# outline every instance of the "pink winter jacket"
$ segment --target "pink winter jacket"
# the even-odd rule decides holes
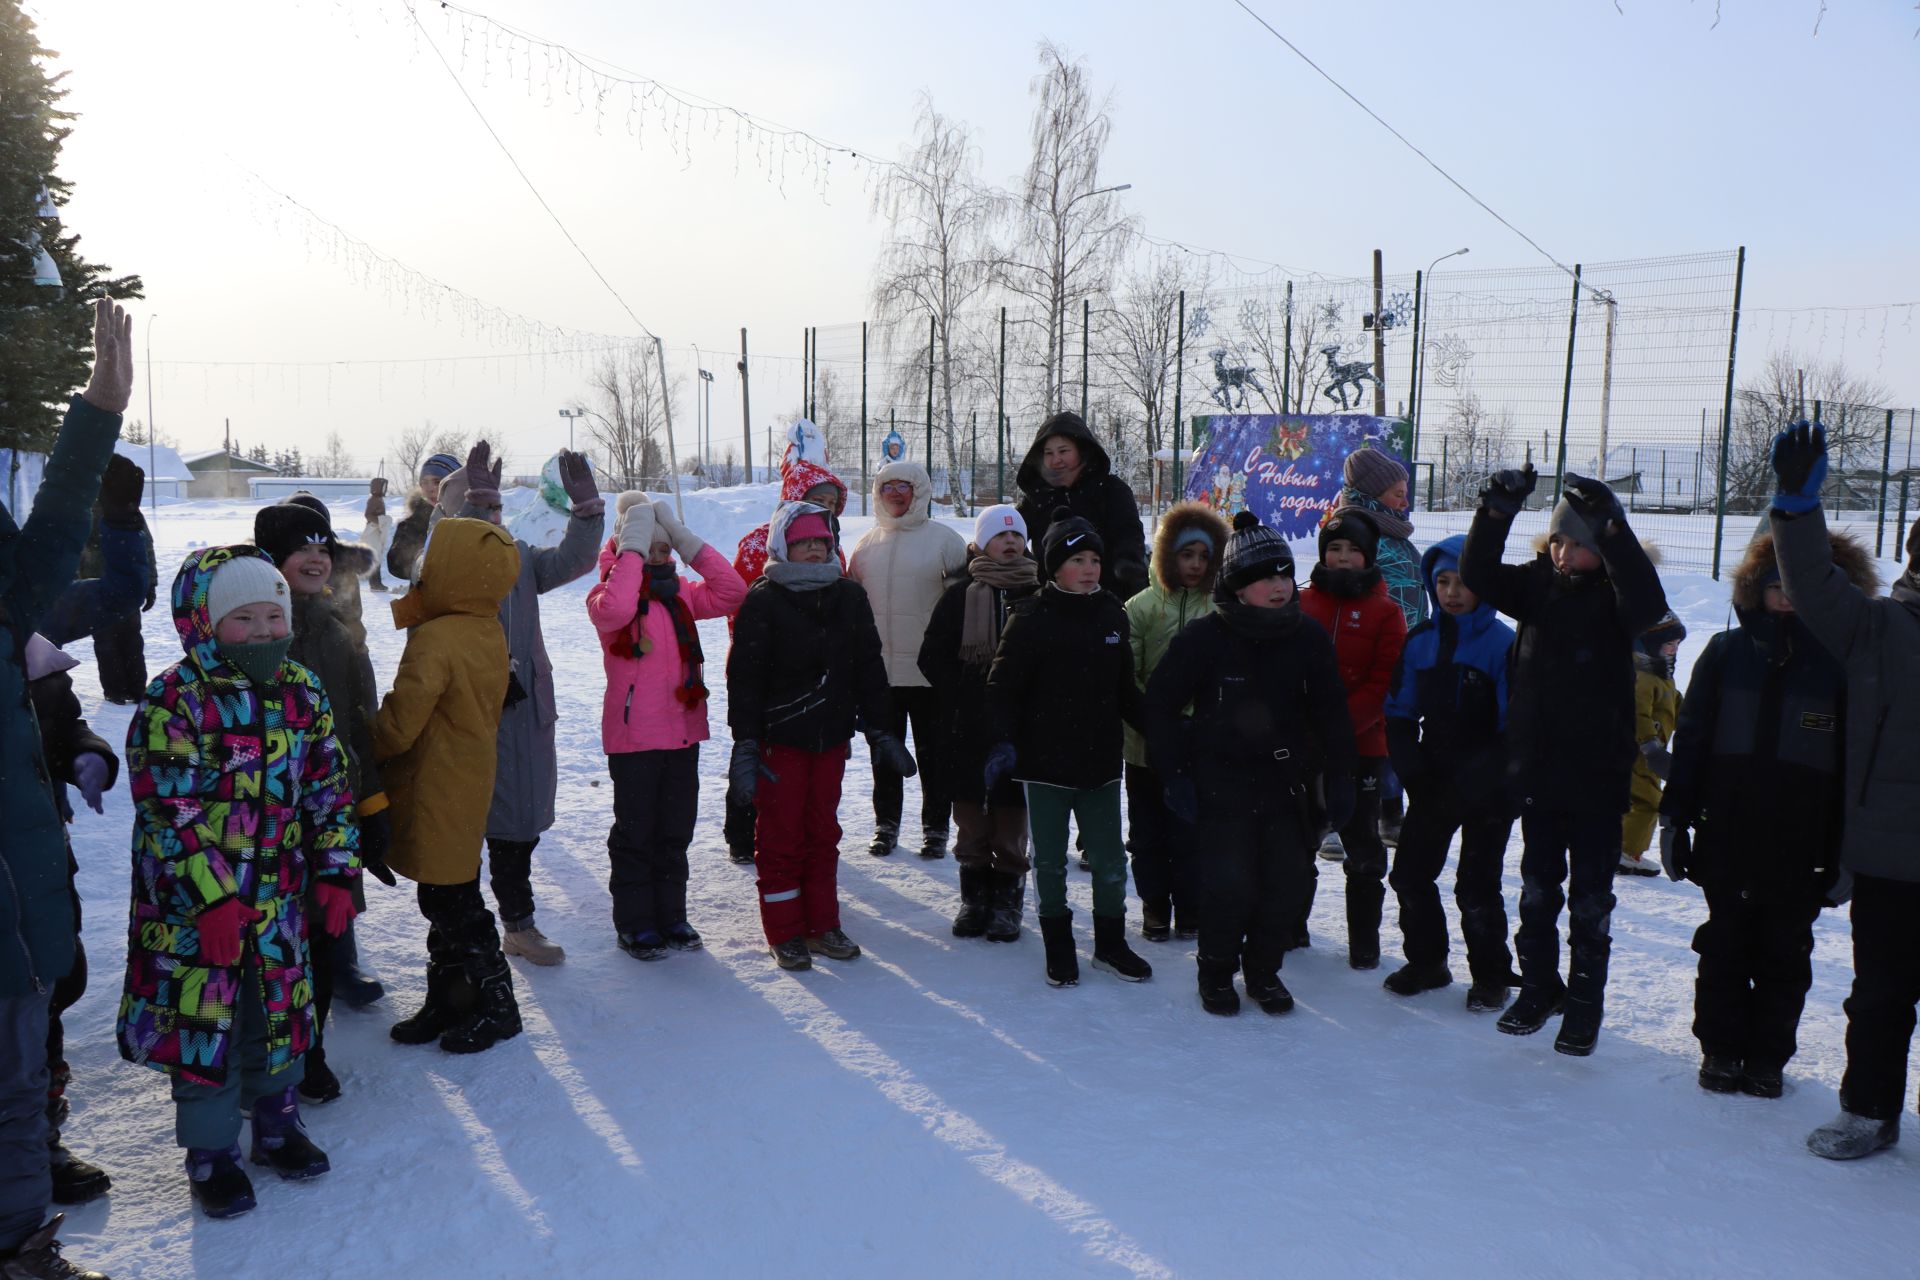
[[[616,540],[609,539],[599,555],[600,580],[587,592],[587,610],[601,640],[607,685],[603,709],[603,747],[607,754],[681,749],[710,737],[705,702],[689,709],[674,696],[685,675],[669,611],[663,607],[651,607],[642,621],[642,633],[652,646],[639,660],[614,654],[607,641],[633,624],[646,561],[639,553],[619,553]],[[681,580],[680,593],[695,620],[735,615],[748,591],[745,582],[723,555],[709,546],[702,546],[691,567],[704,581]],[[717,678],[723,667],[708,659],[708,679]]]

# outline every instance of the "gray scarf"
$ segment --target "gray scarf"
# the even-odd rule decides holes
[[[841,567],[833,559],[823,563],[811,564],[771,561],[765,566],[764,575],[780,586],[796,591],[811,591],[823,589],[843,577]]]

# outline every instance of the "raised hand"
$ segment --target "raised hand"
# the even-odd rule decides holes
[[[1778,488],[1773,504],[1775,509],[1788,514],[1803,514],[1819,506],[1819,495],[1829,470],[1825,426],[1800,421],[1779,433],[1773,443],[1770,461],[1778,480]]]
[[[123,414],[129,404],[133,382],[133,357],[131,335],[131,318],[119,304],[105,297],[95,301],[94,340],[95,358],[89,382],[81,396],[90,404],[108,413]]]
[[[600,495],[589,463],[584,455],[568,450],[562,450],[558,456],[561,484],[569,499],[571,505],[577,510],[582,504],[599,499]]]
[[[1478,495],[1481,507],[1509,519],[1515,516],[1524,508],[1527,497],[1532,494],[1539,478],[1530,462],[1524,469],[1504,469],[1494,472],[1483,484]]]
[[[492,460],[490,446],[485,440],[480,440],[470,450],[464,470],[468,485],[468,494],[470,502],[476,493],[499,494],[505,459]]]

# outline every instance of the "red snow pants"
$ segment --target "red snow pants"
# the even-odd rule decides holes
[[[762,748],[762,763],[778,780],[761,779],[755,791],[755,841],[761,916],[768,943],[775,945],[800,937],[840,928],[836,878],[841,827],[836,819],[849,747],[841,746],[820,754],[769,742]]]

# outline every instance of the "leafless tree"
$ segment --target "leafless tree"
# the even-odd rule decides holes
[[[1186,292],[1189,315],[1198,316],[1206,305],[1207,269],[1194,269],[1192,256],[1176,250],[1155,254],[1127,274],[1119,287],[1112,306],[1103,316],[1104,341],[1100,347],[1099,360],[1127,397],[1138,405],[1146,453],[1150,457],[1169,443],[1179,340],[1179,309],[1182,292]]]
[[[348,451],[345,441],[336,429],[328,433],[323,452],[308,459],[309,474],[321,478],[349,477],[356,471],[355,459]]]
[[[463,460],[469,447],[458,430],[438,428],[430,418],[421,424],[403,428],[392,440],[386,455],[394,462],[401,484],[410,484],[419,474],[419,468],[424,460],[436,453],[446,453]]]
[[[1515,424],[1509,409],[1488,410],[1470,384],[1463,384],[1452,404],[1441,431],[1444,442],[1445,465],[1439,471],[1441,509],[1458,509],[1470,504],[1486,476],[1509,462],[1507,455],[1512,446]]]
[[[666,482],[668,461],[660,437],[665,421],[665,402],[655,353],[645,345],[606,355],[590,376],[590,388],[599,405],[598,411],[588,406],[587,433],[599,449],[598,464],[625,489],[658,487]],[[667,394],[678,394],[678,379],[673,387],[664,389]]]
[[[954,404],[956,387],[978,375],[976,347],[956,333],[964,310],[981,298],[994,276],[993,224],[1002,212],[1002,200],[976,182],[978,153],[967,126],[937,113],[929,98],[921,98],[916,124],[916,142],[875,191],[874,210],[887,218],[890,238],[876,272],[873,302],[891,337],[904,347],[916,321],[931,316],[936,384],[936,432],[944,436],[950,498],[959,472],[959,442]],[[895,381],[918,383],[919,374],[910,363],[899,362]],[[887,388],[895,398],[908,394],[907,385]]]
[[[1326,384],[1327,370],[1319,348],[1325,345],[1336,314],[1329,299],[1311,302],[1296,294],[1290,302],[1283,296],[1257,296],[1243,300],[1240,308],[1237,340],[1225,345],[1234,360],[1253,368],[1260,384],[1250,393],[1259,399],[1265,412],[1315,413],[1323,410],[1315,402]],[[1293,310],[1290,336],[1286,318],[1289,305]]]
[[[1118,255],[1123,251],[1133,226],[1099,173],[1112,125],[1108,99],[1095,100],[1085,66],[1049,41],[1039,47],[1040,72],[1032,82],[1031,154],[1018,210],[1016,240],[1001,273],[1008,287],[1037,305],[1044,324],[1042,410],[1050,413],[1066,403],[1065,353],[1073,303],[1105,293]]]
[[[1851,370],[1838,360],[1807,360],[1789,349],[1771,352],[1759,371],[1744,381],[1736,393],[1727,451],[1727,489],[1730,503],[1754,509],[1767,502],[1775,487],[1769,456],[1775,435],[1794,421],[1814,416],[1816,404],[1827,432],[1832,480],[1841,482],[1847,472],[1870,471],[1877,476],[1883,461],[1885,410],[1891,395],[1883,384]]]

